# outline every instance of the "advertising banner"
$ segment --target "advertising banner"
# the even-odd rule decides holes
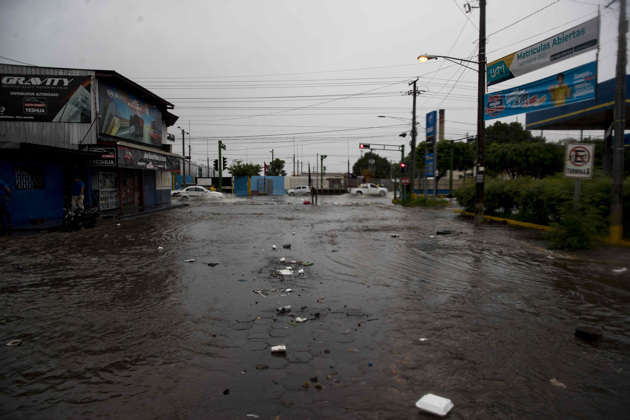
[[[488,86],[516,77],[575,56],[582,53],[596,49],[598,45],[599,29],[599,16],[533,45],[489,63],[487,67],[487,82]]]
[[[1,74],[0,79],[0,120],[19,121],[54,122],[91,123],[91,96],[90,92],[91,82],[91,76],[27,75],[13,75]]]
[[[118,88],[99,81],[100,125],[101,133],[127,140],[154,145],[162,145],[162,113],[154,106]]]
[[[596,62],[592,62],[587,64],[526,85],[485,95],[484,100],[484,120],[490,120],[514,115],[595,98],[597,81]]]
[[[436,131],[437,111],[433,111],[426,114],[426,142],[427,146],[432,146],[435,138]]]
[[[179,163],[180,159],[173,157],[147,151],[118,146],[118,167],[122,168],[154,170],[171,171],[175,171],[179,170]]]

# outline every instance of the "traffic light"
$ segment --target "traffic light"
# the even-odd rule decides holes
[[[402,174],[406,173],[406,164],[405,162],[401,162],[400,165],[400,170],[401,174]]]
[[[218,171],[218,159],[215,159],[213,162],[213,166],[215,171]]]
[[[225,170],[227,166],[227,159],[228,158],[224,157],[222,158],[223,162],[222,162],[223,164],[222,168]]]
[[[359,149],[370,149],[370,144],[365,144],[361,143],[359,147],[361,148]]]

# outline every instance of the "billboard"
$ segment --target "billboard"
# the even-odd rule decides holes
[[[484,120],[506,117],[519,114],[595,98],[597,81],[597,69],[596,62],[592,62],[535,82],[507,90],[484,95]]]
[[[142,100],[134,95],[99,80],[100,133],[128,140],[153,145],[162,146],[162,114],[157,107]]]
[[[173,156],[120,146],[118,146],[118,154],[117,159],[119,168],[140,169],[150,170],[173,171],[179,170],[180,160],[182,160]]]
[[[599,16],[521,50],[489,63],[487,67],[487,82],[488,86],[519,76],[546,66],[597,48],[599,35]]]
[[[91,76],[28,75],[2,74],[0,78],[0,120],[17,121],[91,123]]]

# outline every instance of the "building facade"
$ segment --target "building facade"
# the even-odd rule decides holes
[[[183,156],[171,153],[171,147],[167,142],[167,128],[177,122],[177,117],[170,112],[175,106],[114,71],[49,68],[0,64],[0,179],[4,180],[12,191],[10,207],[14,225],[25,224],[63,218],[65,208],[69,205],[73,178],[77,177],[85,183],[85,206],[122,213],[133,212],[169,203],[173,172],[178,174]]]

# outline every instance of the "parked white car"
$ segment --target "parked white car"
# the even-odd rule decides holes
[[[377,186],[376,184],[366,183],[367,184],[362,184],[358,187],[354,188],[348,188],[348,192],[352,194],[361,195],[377,195],[383,197],[387,195],[387,188]]]
[[[288,190],[287,193],[289,196],[300,195],[310,195],[311,191],[310,192],[310,187],[305,185],[300,185]]]
[[[201,186],[191,186],[178,190],[172,191],[171,196],[174,198],[180,198],[182,202],[190,199],[205,200],[214,200],[216,201],[224,199],[224,195],[221,193],[215,191],[211,191]]]

